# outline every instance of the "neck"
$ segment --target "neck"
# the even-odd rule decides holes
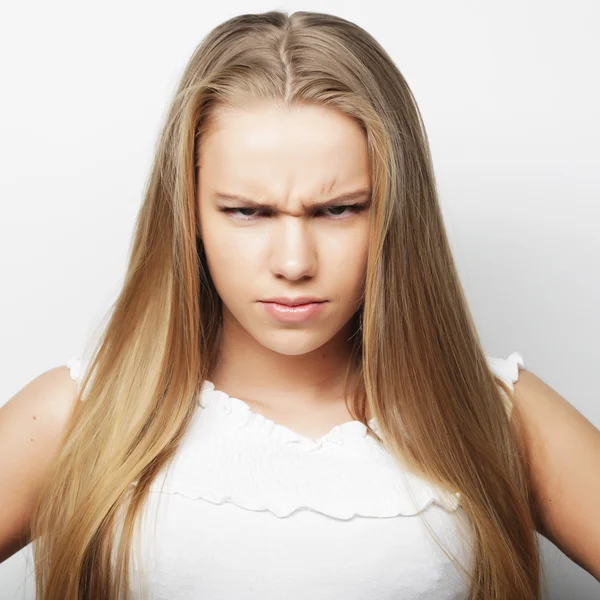
[[[351,358],[352,343],[349,339],[355,329],[352,320],[325,344],[312,351],[298,355],[281,354],[262,345],[251,335],[229,314],[224,313],[219,360],[210,378],[216,388],[232,396],[267,407],[275,411],[288,412],[295,410],[329,408],[344,401],[344,387],[346,370]]]

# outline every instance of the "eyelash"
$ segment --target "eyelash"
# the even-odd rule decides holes
[[[353,209],[355,215],[367,209],[367,204],[355,204],[353,205],[341,205],[325,207],[322,209],[318,209],[317,212],[320,210],[326,211],[327,210],[343,208],[349,209]],[[259,216],[261,213],[261,209],[253,209],[249,207],[221,207],[220,211],[227,214],[232,214],[236,211],[241,210],[255,210]],[[249,217],[247,216],[239,217],[237,216],[233,218],[243,221],[249,221],[254,220],[256,216]],[[336,220],[343,220],[349,217],[344,216],[331,216],[331,219]],[[268,216],[268,211],[263,211],[262,215],[267,214]]]

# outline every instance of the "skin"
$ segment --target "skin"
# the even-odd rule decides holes
[[[223,304],[223,332],[220,362],[210,378],[217,388],[248,403],[255,411],[281,423],[290,423],[297,432],[316,436],[350,419],[342,396],[343,379],[350,353],[351,318],[359,307],[364,289],[369,233],[371,179],[366,138],[359,125],[345,115],[327,108],[303,106],[285,110],[273,104],[260,103],[243,110],[224,111],[203,140],[198,177],[200,231],[210,274]],[[296,297],[302,295],[328,300],[319,315],[303,323],[282,323],[269,315],[260,301],[279,296]],[[363,190],[368,193],[352,200],[336,201],[324,209],[317,206],[342,194]],[[267,206],[264,210],[242,201],[220,199],[216,193],[243,196]],[[364,203],[362,212],[350,207]],[[231,213],[222,212],[222,208],[237,208]]]

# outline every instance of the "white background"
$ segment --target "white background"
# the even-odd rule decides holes
[[[274,9],[326,11],[354,21],[369,31],[393,57],[415,94],[428,131],[444,216],[461,276],[487,355],[505,358],[515,350],[524,357],[526,366],[559,392],[599,428],[600,304],[600,132],[598,75],[600,8],[595,1],[504,0],[500,2],[456,0],[282,3],[161,1],[45,2],[37,1],[3,5],[0,38],[1,83],[0,108],[0,263],[3,275],[0,302],[0,405],[37,375],[77,354],[117,294],[123,276],[134,223],[162,120],[186,61],[207,31],[233,15]],[[586,600],[600,597],[600,584],[541,538],[549,598]],[[0,565],[0,600],[31,597],[32,576],[24,588],[26,549]]]

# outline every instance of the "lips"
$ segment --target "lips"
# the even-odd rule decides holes
[[[306,302],[303,298],[301,303],[291,304],[285,304],[280,301],[263,301],[262,303],[270,316],[281,322],[296,323],[302,323],[307,322],[318,315],[322,311],[326,301],[318,301]],[[300,302],[300,299],[291,300],[286,298],[285,302]]]
[[[312,304],[325,302],[325,300],[315,297],[299,297],[295,298],[283,297],[276,297],[261,301],[263,302],[274,303],[287,306],[296,306],[308,304]]]

